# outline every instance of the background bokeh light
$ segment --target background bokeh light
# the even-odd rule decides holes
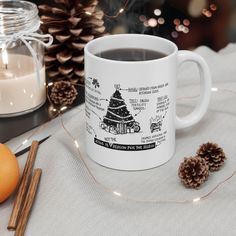
[[[156,35],[167,38],[175,42],[180,49],[191,49],[201,45],[206,45],[217,51],[224,47],[230,42],[236,42],[236,0],[149,0],[99,0],[99,7],[105,12],[105,24],[108,32],[113,34],[124,33],[136,33]],[[30,0],[33,2],[40,4],[52,2],[52,0]],[[89,1],[87,0],[77,0],[80,1]]]

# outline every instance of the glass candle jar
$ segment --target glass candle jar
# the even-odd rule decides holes
[[[5,0],[0,2],[0,117],[6,117],[15,116],[31,112],[43,105],[46,99],[45,67],[43,62],[44,48],[45,45],[50,45],[52,41],[52,37],[49,35],[41,35],[39,31],[40,25],[40,20],[38,16],[38,10],[36,5],[32,3],[24,1],[19,1]],[[44,43],[43,39],[48,38],[50,42]]]

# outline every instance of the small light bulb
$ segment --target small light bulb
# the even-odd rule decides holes
[[[88,15],[92,15],[92,13],[87,11],[85,13]]]
[[[6,49],[5,48],[2,52],[2,60],[4,65],[7,66],[8,64],[8,54]],[[5,46],[5,45],[4,44],[4,46]]]
[[[200,201],[201,198],[199,197],[194,199],[193,200],[194,203]]]
[[[48,86],[52,86],[53,84],[53,82],[49,82],[48,85]]]
[[[59,110],[63,111],[67,109],[67,108],[68,107],[64,106]]]
[[[218,90],[218,88],[214,87],[210,89],[212,90],[210,91],[217,92]]]
[[[74,145],[75,143],[76,148],[79,148],[79,144],[78,144],[77,140],[74,140]]]
[[[113,190],[113,194],[115,194],[115,195],[120,197],[121,195],[121,193],[114,191]]]
[[[27,139],[23,141],[22,144],[23,145],[25,145],[28,141],[28,139]]]
[[[124,9],[122,7],[119,11],[119,13],[125,12],[124,11]]]

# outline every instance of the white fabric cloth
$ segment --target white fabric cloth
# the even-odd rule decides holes
[[[235,186],[236,177],[233,178],[208,198],[197,203],[187,204],[161,204],[137,203],[124,200],[105,192],[97,186],[89,176],[77,154],[73,144],[62,128],[56,134],[40,146],[35,166],[44,169],[37,197],[27,227],[25,236],[41,236],[110,235],[155,235],[178,236],[219,236],[223,235],[232,236],[236,235],[236,190]],[[219,92],[213,92],[209,111],[202,121],[193,127],[177,132],[177,143],[175,156],[166,164],[160,167],[149,170],[137,172],[130,172],[111,170],[98,165],[86,158],[89,165],[95,176],[106,185],[115,190],[133,197],[145,199],[192,199],[207,192],[236,169],[236,151],[234,143],[236,136],[236,95],[228,92],[220,90]],[[183,157],[194,155],[199,145],[208,141],[214,141],[221,145],[227,154],[228,159],[221,171],[211,174],[208,181],[198,190],[186,189],[181,185],[176,172]],[[206,47],[200,47],[195,51],[203,56],[210,67],[213,80],[213,87],[217,87],[236,91],[236,44],[232,44],[218,53],[214,52]],[[178,97],[182,97],[178,102],[178,113],[184,114],[191,111],[197,99],[183,99],[184,96],[198,95],[198,75],[195,66],[186,64],[181,68],[178,85]],[[78,112],[74,117],[65,122],[67,127],[73,134],[79,142],[83,155],[85,155],[84,142],[84,134],[85,124],[84,113]],[[0,206],[0,236],[14,235],[6,229],[12,208],[12,198]],[[18,158],[22,171],[26,158],[26,154]]]

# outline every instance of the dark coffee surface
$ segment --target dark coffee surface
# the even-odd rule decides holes
[[[121,49],[114,49],[101,52],[95,55],[97,56],[106,59],[121,61],[146,61],[150,60],[159,59],[165,57],[166,55],[162,53],[157,51],[144,49],[132,48],[123,48]]]

